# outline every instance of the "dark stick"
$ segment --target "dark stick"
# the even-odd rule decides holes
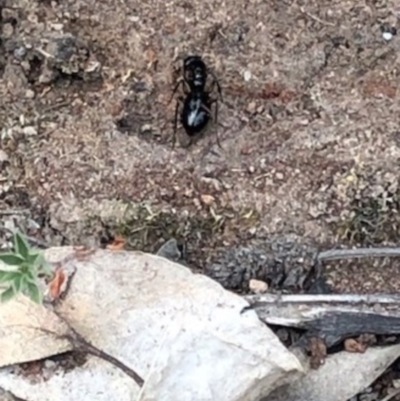
[[[121,370],[135,381],[138,386],[142,387],[144,383],[144,379],[132,369],[127,366],[114,357],[92,345],[81,336],[76,330],[72,328],[68,322],[60,316],[57,312],[53,310],[53,313],[67,325],[69,332],[68,334],[60,335],[44,328],[34,328],[39,330],[48,334],[54,335],[58,338],[67,340],[72,346],[74,350],[83,352],[94,356],[104,360],[110,363]]]

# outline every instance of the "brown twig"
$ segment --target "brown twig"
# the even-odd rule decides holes
[[[319,18],[311,14],[304,9],[304,7],[300,7],[300,11],[304,14],[311,18],[312,19],[324,25],[333,26],[335,26],[336,25],[332,23],[327,21],[322,20]]]
[[[69,333],[61,335],[50,330],[46,329],[42,327],[39,328],[35,327],[35,329],[42,331],[42,332],[56,336],[59,340],[63,339],[68,341],[72,345],[73,350],[78,351],[89,354],[104,360],[110,363],[121,370],[130,377],[136,382],[138,386],[142,387],[144,383],[143,378],[132,369],[127,366],[114,357],[92,345],[81,336],[75,329],[71,327],[69,323],[64,319],[53,309],[53,313],[67,325]]]
[[[136,382],[138,386],[142,387],[144,383],[144,379],[132,369],[127,366],[114,357],[101,350],[94,346],[89,343],[71,327],[69,327],[72,334],[66,336],[66,339],[70,341],[73,346],[75,350],[85,352],[96,357],[104,360],[110,363],[121,370],[130,377]]]
[[[399,394],[400,394],[400,389],[396,389],[396,390],[389,394],[380,401],[388,401]]]

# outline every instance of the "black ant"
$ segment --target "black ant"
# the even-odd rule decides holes
[[[179,111],[179,106],[183,104],[183,108],[180,116],[180,120],[183,127],[190,140],[188,146],[192,144],[192,138],[202,132],[207,125],[211,117],[211,107],[215,102],[215,122],[217,125],[218,111],[218,98],[212,98],[210,95],[216,84],[221,101],[222,101],[222,92],[218,81],[213,72],[209,71],[206,65],[200,56],[187,56],[183,62],[183,79],[177,83],[172,94],[171,101],[179,86],[183,85],[186,98],[180,96],[176,105],[175,114],[174,125],[173,148],[175,145]],[[213,77],[212,87],[210,91],[205,91],[208,73]],[[221,147],[218,135],[217,131],[217,142],[219,147]]]

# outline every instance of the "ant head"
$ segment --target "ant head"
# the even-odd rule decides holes
[[[193,70],[197,67],[198,68],[205,69],[205,64],[202,59],[201,56],[195,55],[191,56],[189,56],[184,59],[184,68],[187,70]]]

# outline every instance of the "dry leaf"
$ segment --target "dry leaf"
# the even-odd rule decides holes
[[[62,269],[63,268],[57,268],[55,272],[55,276],[54,277],[49,284],[50,293],[53,298],[56,299],[60,296],[61,291],[61,287],[65,280],[65,275]]]
[[[117,235],[111,244],[108,244],[106,248],[110,250],[114,250],[114,251],[123,249],[126,243],[126,242],[125,238],[120,235]]]
[[[357,340],[350,338],[348,339],[346,339],[344,343],[344,347],[347,352],[362,353],[364,353],[369,345],[358,342]]]
[[[326,362],[325,361],[327,354],[327,350],[325,342],[321,338],[313,337],[309,340],[309,344],[308,347],[311,354],[310,363],[311,368],[313,369],[317,369],[322,365]]]
[[[43,362],[37,361],[31,361],[33,362],[29,362],[21,364],[20,367],[24,376],[36,376],[40,374],[43,366]]]
[[[365,334],[361,334],[357,339],[358,342],[367,346],[368,347],[377,343],[377,339],[375,335],[366,333]]]

